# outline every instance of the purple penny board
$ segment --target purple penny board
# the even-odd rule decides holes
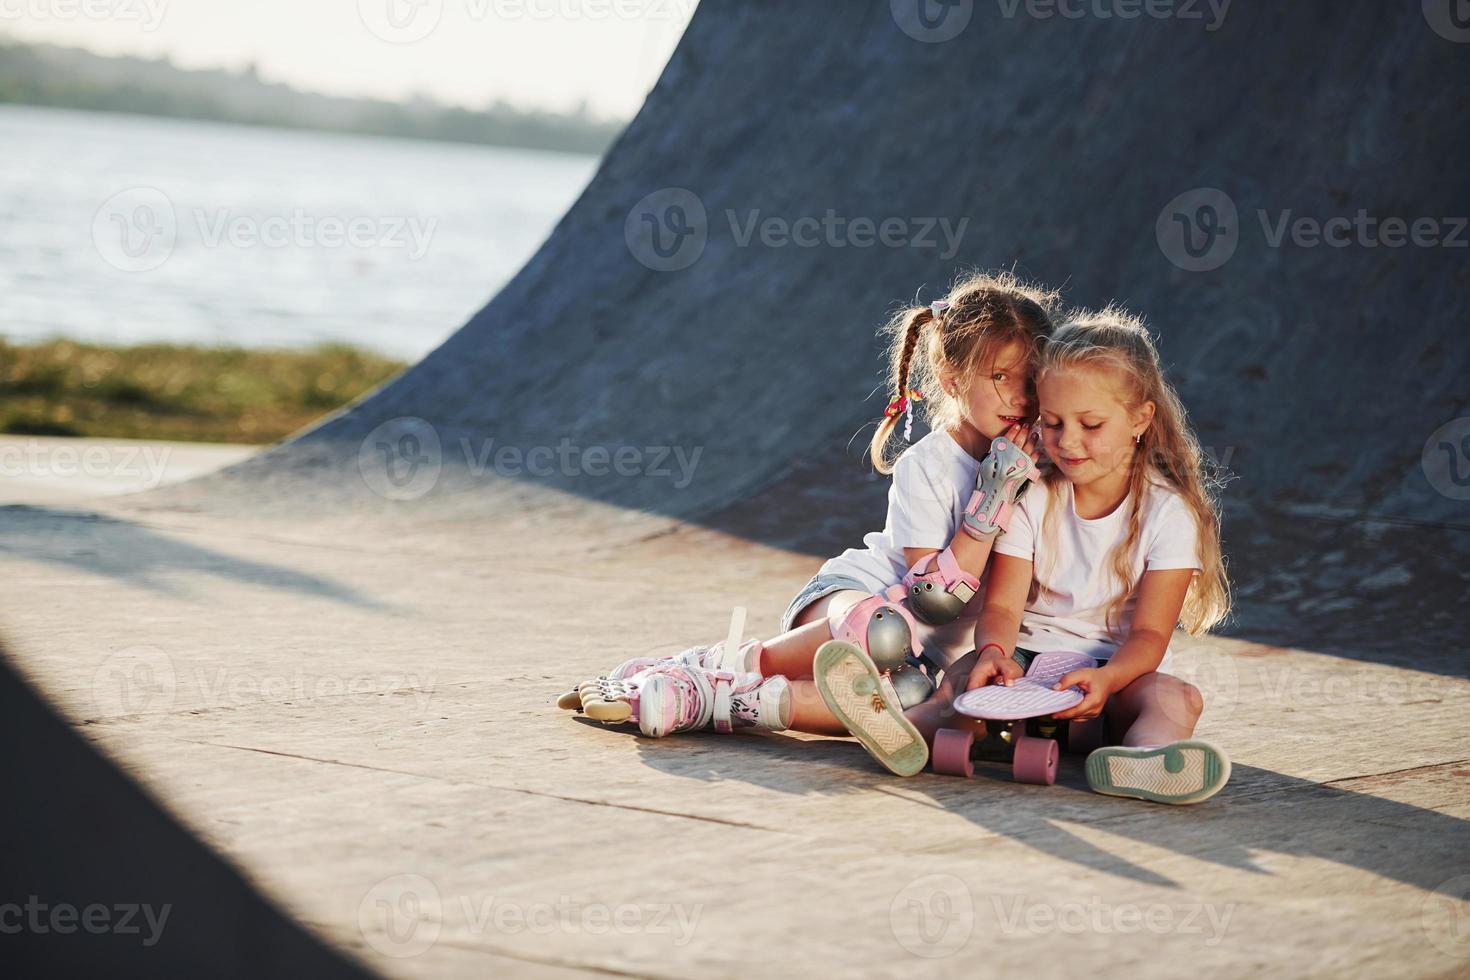
[[[954,708],[964,715],[987,720],[1017,720],[1051,714],[1074,706],[1083,699],[1083,692],[1075,687],[1059,691],[1052,689],[1066,674],[1076,669],[1094,666],[1095,660],[1084,655],[1070,652],[1037,654],[1025,676],[1010,686],[991,685],[966,692],[955,699]]]

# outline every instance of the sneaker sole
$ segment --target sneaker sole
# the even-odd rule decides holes
[[[1190,739],[1150,748],[1118,746],[1097,749],[1086,758],[1085,771],[1090,788],[1099,793],[1175,805],[1195,804],[1212,797],[1227,783],[1231,772],[1231,763],[1223,751],[1205,740]]]
[[[899,776],[912,776],[922,771],[928,761],[929,750],[920,733],[897,708],[881,698],[879,708],[874,708],[874,694],[881,691],[878,672],[871,660],[855,644],[833,639],[820,647],[814,659],[814,679],[819,692],[829,709],[884,767]]]

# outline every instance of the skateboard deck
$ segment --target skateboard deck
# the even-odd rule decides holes
[[[1080,703],[1085,695],[1076,687],[1055,691],[1056,684],[1071,671],[1095,666],[1094,659],[1076,652],[1055,652],[1036,655],[1024,677],[1009,685],[989,685],[963,693],[954,702],[955,709],[966,716],[990,721],[1012,723],[1001,731],[1011,749],[1013,774],[1018,782],[1050,785],[1055,781],[1061,751],[1055,738],[1026,735],[1025,725],[1017,723],[1063,711]],[[933,762],[935,772],[969,777],[975,773],[971,756],[975,735],[956,729],[941,729],[935,734]],[[1074,751],[1085,744],[1099,744],[1105,731],[1100,718],[1084,723],[1066,723]]]
[[[1013,721],[1052,714],[1073,707],[1083,699],[1083,693],[1076,686],[1060,691],[1052,690],[1062,677],[1075,670],[1095,666],[1095,660],[1080,653],[1056,652],[1036,655],[1024,677],[1009,685],[990,685],[965,692],[954,701],[956,711],[971,717],[987,720]]]

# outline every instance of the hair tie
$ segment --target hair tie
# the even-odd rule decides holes
[[[902,413],[906,416],[905,420],[904,437],[905,441],[912,441],[913,407],[915,402],[923,400],[923,394],[918,389],[910,389],[905,395],[901,395],[889,403],[884,412],[885,417],[895,418]]]
[[[930,310],[933,317],[937,320],[951,307],[950,301],[941,299],[934,302],[930,305]]]

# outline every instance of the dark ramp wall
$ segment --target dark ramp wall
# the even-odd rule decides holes
[[[1148,316],[1205,443],[1237,474],[1229,489],[1232,546],[1244,595],[1317,595],[1321,603],[1365,580],[1382,585],[1385,603],[1410,586],[1431,599],[1458,595],[1470,492],[1447,469],[1470,425],[1434,433],[1470,413],[1470,352],[1464,339],[1470,234],[1455,219],[1469,214],[1470,45],[1442,37],[1418,3],[1230,4],[1221,23],[1206,3],[1186,7],[1199,18],[1031,17],[1026,3],[962,2],[930,43],[900,2],[704,0],[663,78],[584,194],[527,267],[453,338],[379,394],[287,444],[183,495],[234,484],[303,513],[353,497],[376,504],[359,467],[365,438],[387,419],[423,418],[438,436],[443,469],[432,490],[396,508],[415,512],[446,502],[493,517],[508,479],[546,484],[605,501],[704,521],[819,554],[850,544],[881,515],[882,481],[865,480],[860,450],[885,400],[873,332],[896,300],[934,295],[962,267],[1007,267],[1061,287],[1077,305],[1118,301]],[[700,454],[691,483],[575,472],[501,479],[469,473],[462,446],[676,447]],[[742,237],[752,221],[829,217],[901,222],[907,245],[864,244],[847,232],[815,248]],[[1388,245],[1365,220],[1431,221],[1440,246]],[[645,244],[647,223],[690,230],[691,251],[665,260]],[[1292,614],[1309,632],[1342,619],[1341,609],[1303,607]],[[1352,220],[1329,244],[1294,224]],[[964,232],[953,252],[935,221]],[[1308,556],[1274,585],[1261,576]]]

